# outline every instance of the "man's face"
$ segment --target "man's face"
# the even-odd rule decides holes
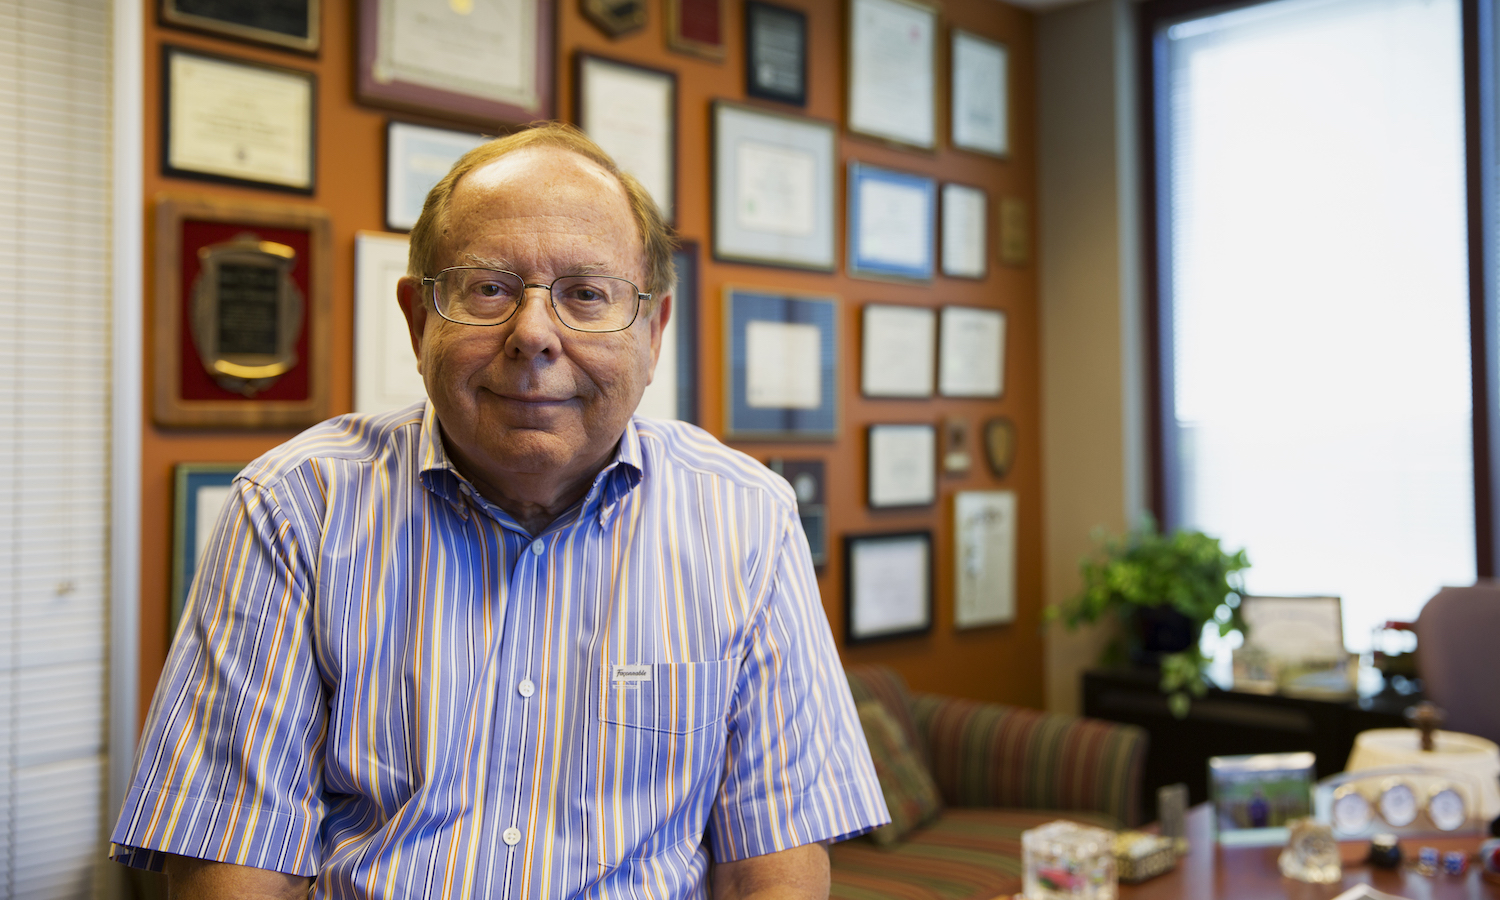
[[[485,327],[452,323],[437,315],[416,279],[402,279],[401,298],[428,393],[455,463],[492,499],[512,499],[549,506],[569,496],[608,460],[651,378],[667,313],[665,301],[652,316],[645,307],[631,328],[614,333],[580,333],[559,322],[544,289],[528,289],[519,310],[504,324]],[[619,276],[641,286],[645,277],[642,243],[623,188],[613,177],[585,158],[559,148],[532,148],[511,153],[464,176],[453,192],[434,262],[435,271],[451,266],[488,266],[518,273],[528,284],[548,284],[562,275],[588,273]]]

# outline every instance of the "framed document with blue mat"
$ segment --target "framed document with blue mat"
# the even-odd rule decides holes
[[[732,438],[799,440],[833,440],[838,434],[838,299],[831,296],[804,295],[772,290],[731,287],[725,291],[726,353],[725,436]]]

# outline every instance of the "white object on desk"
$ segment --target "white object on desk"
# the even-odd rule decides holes
[[[1433,731],[1435,750],[1430,752],[1420,750],[1420,734],[1415,728],[1369,729],[1357,736],[1345,770],[1351,771],[1400,766],[1424,766],[1467,774],[1480,783],[1479,813],[1482,820],[1488,823],[1500,815],[1500,749],[1494,742],[1475,736],[1455,732]]]

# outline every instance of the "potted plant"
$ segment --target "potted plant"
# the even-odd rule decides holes
[[[1215,622],[1221,635],[1246,628],[1238,606],[1243,590],[1242,572],[1250,566],[1244,551],[1224,552],[1218,540],[1199,531],[1179,530],[1167,535],[1159,532],[1155,520],[1147,515],[1138,527],[1122,537],[1096,531],[1097,551],[1081,560],[1082,590],[1063,607],[1049,610],[1049,618],[1062,618],[1070,629],[1112,613],[1121,619],[1128,658],[1136,665],[1160,665],[1162,692],[1168,695],[1169,708],[1179,719],[1187,714],[1191,696],[1203,696],[1207,687],[1205,672],[1208,662],[1198,644],[1205,625]],[[1120,662],[1126,655],[1118,640],[1106,653],[1106,662]]]

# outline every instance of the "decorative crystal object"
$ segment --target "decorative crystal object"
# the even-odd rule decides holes
[[[1113,849],[1115,834],[1110,831],[1060,820],[1023,832],[1023,889],[1025,900],[1117,900],[1117,872]]]
[[[1310,818],[1302,818],[1291,823],[1289,840],[1278,861],[1280,871],[1284,876],[1308,883],[1327,884],[1340,882],[1342,871],[1338,845],[1328,824],[1321,824]]]

